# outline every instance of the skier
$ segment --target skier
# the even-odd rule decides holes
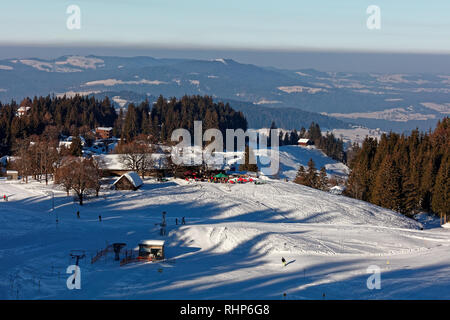
[[[176,220],[176,225],[178,225],[178,218],[174,219]]]
[[[3,197],[4,201],[6,201],[6,196],[5,193]]]
[[[186,224],[185,219],[185,217],[182,217],[182,225],[185,225]]]
[[[78,220],[80,217],[80,213],[81,212],[77,211],[77,216]]]
[[[99,215],[99,222],[103,221],[102,220],[101,215]]]
[[[285,265],[286,267],[286,261],[284,257],[283,256],[281,260],[284,267]]]

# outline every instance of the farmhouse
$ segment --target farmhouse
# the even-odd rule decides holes
[[[301,146],[307,146],[315,144],[309,139],[303,138],[302,138],[298,140],[298,145]]]
[[[136,172],[129,172],[125,174],[124,174],[115,181],[113,185],[117,190],[136,190],[140,188],[143,184],[142,180]]]
[[[97,127],[95,131],[95,132],[97,139],[111,139],[112,137],[112,132],[113,128],[111,127]]]

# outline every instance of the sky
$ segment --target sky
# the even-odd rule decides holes
[[[51,48],[90,48],[133,49],[137,52],[148,49],[199,52],[277,52],[286,54],[315,52],[330,53],[385,53],[450,55],[450,0],[421,1],[389,0],[317,0],[313,1],[297,0],[280,0],[276,1],[258,0],[229,0],[225,1],[211,0],[80,0],[76,1],[54,0],[15,0],[0,2],[0,58],[4,58],[9,54],[8,47],[48,48],[48,55],[52,54]],[[369,29],[366,23],[370,15],[366,11],[371,4],[380,8],[380,29]],[[67,20],[73,16],[66,9],[73,4],[80,8],[80,29],[67,29]],[[23,55],[43,52],[24,50]]]

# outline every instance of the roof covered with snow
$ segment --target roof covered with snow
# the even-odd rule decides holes
[[[97,127],[96,130],[105,131],[111,131],[114,129],[111,127]]]
[[[163,246],[165,242],[164,240],[143,240],[139,242],[139,245],[143,245],[156,246]]]
[[[143,185],[143,182],[141,178],[137,173],[132,171],[125,174],[118,178],[113,184],[114,185],[124,177],[136,188],[141,187],[139,186]]]

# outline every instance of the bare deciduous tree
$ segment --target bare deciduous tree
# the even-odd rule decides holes
[[[95,163],[94,159],[86,159],[79,157],[68,157],[63,160],[61,167],[57,171],[58,182],[64,186],[66,190],[73,190],[77,196],[80,205],[82,205],[87,192],[90,190],[94,190],[98,193],[100,186],[101,169],[99,165]]]
[[[152,147],[147,139],[140,137],[129,143],[122,143],[117,147],[116,152],[120,154],[119,160],[125,167],[131,171],[137,171],[143,179],[146,173],[154,167],[154,160],[152,156],[154,152],[154,148]]]

